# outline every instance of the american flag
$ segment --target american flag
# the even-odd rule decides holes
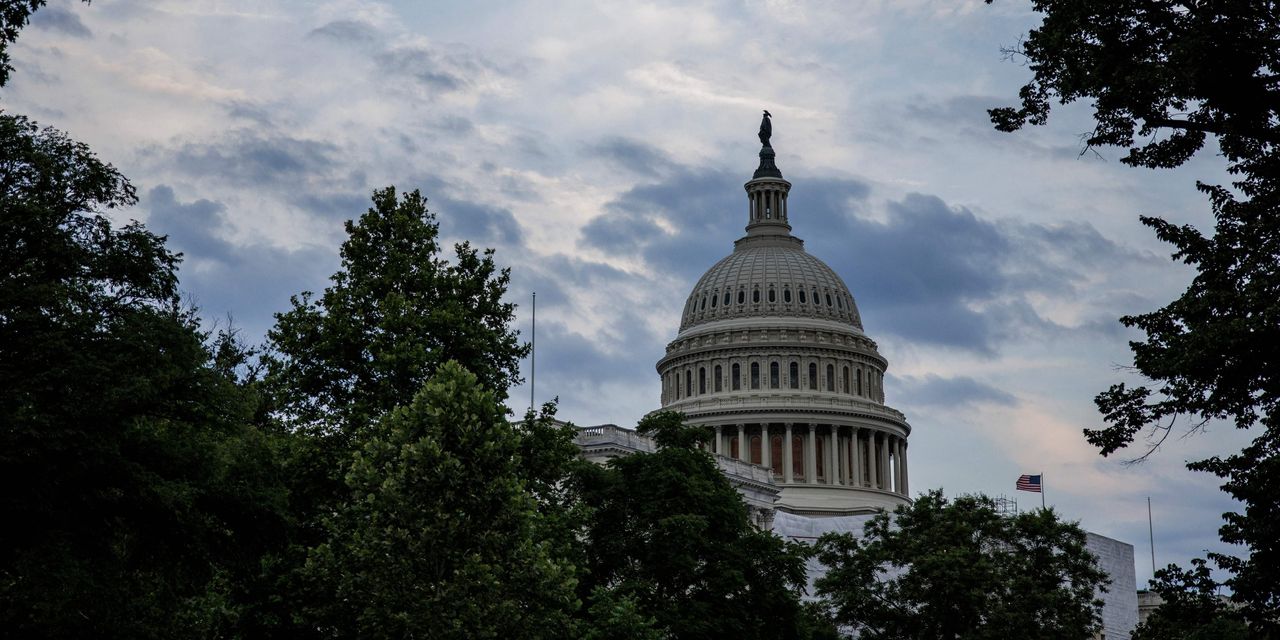
[[[1042,492],[1041,475],[1032,475],[1024,474],[1019,477],[1016,483],[1016,490],[1041,493]]]

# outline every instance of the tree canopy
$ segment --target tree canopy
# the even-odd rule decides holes
[[[7,488],[0,498],[8,524],[0,533],[0,626],[23,637],[167,637],[220,630],[239,614],[238,586],[256,571],[257,554],[272,544],[284,517],[284,488],[274,479],[270,439],[250,425],[256,397],[233,373],[240,351],[231,335],[212,340],[177,296],[177,256],[167,250],[162,240],[135,222],[116,228],[102,212],[135,203],[134,189],[114,167],[99,160],[85,145],[18,115],[0,114],[0,353],[0,477]]]
[[[1273,1],[1185,2],[1035,0],[1044,22],[1009,52],[1025,60],[1034,77],[1020,90],[1021,105],[990,110],[995,128],[1006,131],[1047,121],[1053,102],[1092,101],[1095,126],[1086,144],[1127,147],[1123,163],[1152,168],[1180,166],[1213,141],[1236,179],[1231,186],[1196,184],[1209,199],[1216,225],[1212,234],[1145,215],[1139,219],[1175,249],[1172,257],[1197,269],[1185,293],[1158,311],[1120,318],[1122,323],[1145,332],[1145,340],[1131,342],[1135,369],[1154,384],[1132,387],[1118,383],[1095,398],[1107,426],[1085,430],[1086,438],[1106,456],[1128,446],[1139,432],[1152,432],[1159,443],[1180,426],[1192,432],[1217,419],[1257,433],[1251,444],[1238,453],[1189,463],[1189,469],[1211,472],[1224,480],[1223,490],[1244,504],[1242,512],[1224,514],[1223,541],[1245,546],[1246,557],[1213,554],[1214,561],[1233,575],[1227,582],[1245,608],[1254,631],[1280,633],[1280,492],[1280,376],[1280,66],[1280,12]]]
[[[350,494],[326,524],[328,539],[310,551],[306,571],[311,580],[332,593],[308,613],[325,637],[540,638],[573,637],[571,617],[576,610],[576,565],[546,532],[536,498],[522,478],[520,429],[508,422],[506,410],[475,377],[455,362],[446,362],[410,403],[387,414],[347,468],[346,481]]]
[[[1248,629],[1240,612],[1228,604],[1218,593],[1220,587],[1203,559],[1194,559],[1192,570],[1183,570],[1174,564],[1157,571],[1152,582],[1153,590],[1163,601],[1134,631],[1132,640],[1244,640],[1248,637]]]
[[[829,570],[815,585],[822,604],[836,624],[869,639],[992,640],[1014,637],[1069,640],[1088,637],[1100,627],[1101,602],[1096,595],[1108,580],[1086,548],[1085,533],[1075,523],[1063,522],[1051,508],[1001,516],[990,497],[966,495],[950,501],[937,490],[919,496],[912,504],[875,515],[866,524],[862,535],[826,533],[817,543],[817,557]]]
[[[807,638],[810,626],[798,596],[804,587],[806,548],[754,527],[739,493],[721,472],[710,454],[696,445],[708,441],[707,429],[683,426],[680,413],[660,412],[645,417],[638,426],[639,432],[652,435],[663,445],[654,453],[614,458],[607,467],[585,468],[579,479],[585,503],[592,509],[585,539],[587,573],[579,590],[593,613],[618,610],[617,601],[634,607],[639,619],[652,619],[649,633],[656,629],[662,637],[695,638]]]

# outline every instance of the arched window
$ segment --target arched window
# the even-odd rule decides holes
[[[856,385],[857,395],[862,396],[863,394],[863,372],[860,368],[856,370]]]
[[[767,298],[768,302],[772,303],[776,302],[776,290],[771,287],[768,291]]]
[[[706,309],[707,299],[705,295],[701,297],[700,306],[699,310],[704,310]]]
[[[718,364],[714,368],[714,374],[713,372],[714,382],[714,392],[722,392],[722,366]]]
[[[818,368],[816,363],[810,363],[808,369],[809,385],[809,389],[814,390],[818,390]]]
[[[699,394],[702,395],[707,393],[707,388],[706,371],[705,367],[700,367],[698,371],[699,371]]]
[[[713,309],[716,308],[717,304],[717,294],[713,292],[711,296],[711,306]]]
[[[685,396],[692,396],[692,378],[693,378],[691,370],[686,370],[685,375]]]
[[[760,436],[751,436],[749,440],[749,461],[754,464],[760,464],[762,461],[762,441]]]
[[[770,440],[771,460],[771,467],[775,476],[783,476],[783,437],[780,435],[773,435]]]
[[[739,438],[735,435],[730,437],[730,457],[734,459],[739,459]]]
[[[722,305],[729,305],[731,301],[731,292],[727,290],[724,294],[723,301]]]
[[[779,364],[777,361],[770,363],[770,388],[775,389],[780,388],[780,369]]]
[[[739,289],[737,303],[740,304],[745,304],[745,291]]]
[[[800,482],[805,482],[804,463],[804,441],[802,435],[793,435],[791,444],[792,452],[792,468],[793,480]]]
[[[815,432],[811,435],[815,440],[816,457],[815,464],[815,476],[819,479],[825,478],[825,438],[821,437]]]
[[[833,365],[828,364],[826,368],[826,391],[835,391],[835,374]]]
[[[752,362],[751,365],[751,389],[760,389],[760,367],[759,363]]]
[[[760,303],[760,292],[758,288],[753,290],[752,295],[752,303]]]
[[[798,290],[799,297],[799,301],[802,305],[806,303],[806,292],[802,289]]]
[[[731,384],[732,390],[740,390],[741,386],[741,381],[740,364],[734,363],[731,367]]]
[[[798,389],[800,381],[799,378],[799,364],[794,361],[790,363],[788,372],[789,374],[789,387],[793,389]]]
[[[784,303],[791,303],[792,301],[791,289],[787,288],[783,290],[783,299]]]
[[[832,298],[829,292],[826,295],[826,303],[828,307],[834,306],[833,305]]]
[[[837,295],[836,298],[838,308],[843,309],[844,307],[843,300],[843,296]]]
[[[816,306],[820,304],[820,300],[818,292],[815,288],[811,293],[812,297],[813,303]]]
[[[846,394],[850,393],[850,370],[848,366],[844,366],[842,372],[842,392],[846,393]]]

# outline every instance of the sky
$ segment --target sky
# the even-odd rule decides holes
[[[529,297],[537,291],[537,403],[559,397],[559,417],[581,424],[631,425],[660,402],[655,364],[675,334],[685,298],[700,274],[729,252],[746,222],[745,182],[755,167],[761,109],[772,112],[777,163],[792,185],[789,208],[794,233],[850,285],[868,332],[890,364],[884,394],[910,421],[911,488],[1014,496],[1023,509],[1039,505],[1040,496],[1013,491],[1018,474],[1044,472],[1047,502],[1091,531],[1134,544],[1139,586],[1152,575],[1146,503],[1151,498],[1158,566],[1219,550],[1220,513],[1235,508],[1212,476],[1187,471],[1184,462],[1239,450],[1248,435],[1221,424],[1189,437],[1178,429],[1145,463],[1124,464],[1146,451],[1145,442],[1105,459],[1083,440],[1081,429],[1101,425],[1092,397],[1116,382],[1136,382],[1127,341],[1141,338],[1116,318],[1157,309],[1184,290],[1192,274],[1137,218],[1146,214],[1210,230],[1209,205],[1194,182],[1228,183],[1221,158],[1208,151],[1177,170],[1134,169],[1119,163],[1123,150],[1081,148],[1092,121],[1087,103],[1056,109],[1049,125],[1007,135],[992,130],[985,109],[1013,104],[1030,70],[1001,53],[1040,21],[1025,1],[898,0],[873,2],[443,2],[289,1],[49,0],[12,50],[16,74],[0,94],[5,109],[69,132],[131,178],[141,202],[114,217],[140,220],[183,253],[182,289],[211,325],[235,325],[250,342],[260,341],[293,294],[323,290],[337,266],[344,222],[364,213],[374,188],[421,189],[448,239],[496,249],[496,261],[511,268],[510,301],[519,304],[517,329],[530,336]],[[512,408],[522,412],[530,393],[524,386],[512,389]]]

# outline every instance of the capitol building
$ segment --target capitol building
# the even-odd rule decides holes
[[[769,527],[778,512],[807,517],[866,515],[909,502],[907,450],[911,428],[903,414],[884,403],[883,377],[888,364],[862,326],[855,299],[840,276],[818,258],[805,251],[803,240],[792,235],[787,198],[791,187],[778,168],[768,136],[771,127],[767,116],[762,126],[759,165],[746,185],[745,235],[734,242],[733,251],[710,268],[696,283],[685,304],[679,329],[656,366],[661,380],[661,409],[684,413],[687,423],[714,429],[711,450],[746,500],[758,525]],[[578,440],[588,458],[602,462],[611,457],[653,448],[635,433],[606,425],[583,429]]]
[[[912,429],[903,413],[886,404],[883,383],[888,363],[862,325],[855,298],[839,275],[819,258],[805,251],[803,239],[793,235],[787,199],[792,185],[781,175],[770,140],[771,125],[767,112],[760,131],[759,165],[745,185],[745,235],[733,242],[733,251],[710,267],[694,286],[684,305],[679,328],[656,365],[661,384],[661,409],[681,412],[687,424],[709,427],[715,433],[709,446],[720,469],[741,494],[757,526],[789,539],[810,543],[829,531],[858,534],[874,513],[910,503],[908,449]],[[1087,544],[1113,582],[1103,599],[1104,638],[1127,638],[1138,618],[1132,545],[1090,532]],[[586,459],[602,464],[615,457],[653,451],[657,444],[632,430],[606,424],[579,428],[577,443]],[[826,569],[812,560],[809,567],[810,583]]]

